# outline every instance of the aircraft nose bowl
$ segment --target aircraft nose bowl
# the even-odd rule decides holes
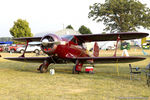
[[[50,35],[52,34],[44,36],[41,40],[41,50],[45,53],[49,55],[52,55],[55,51],[57,47],[58,44],[57,43],[58,40],[55,35]]]
[[[48,39],[44,39],[43,38],[42,43],[43,46],[47,46],[49,41]]]

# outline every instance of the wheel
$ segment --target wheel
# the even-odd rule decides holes
[[[41,68],[43,64],[42,64],[39,66],[40,67],[36,69],[38,70],[39,72]]]
[[[13,49],[11,49],[10,52],[13,53],[16,51]]]
[[[24,50],[19,51],[23,54],[24,52]]]
[[[76,66],[73,66],[72,74],[79,74],[79,71],[76,71]]]
[[[45,67],[42,63],[42,65],[40,65],[39,69],[40,67],[40,73],[46,73],[48,70],[46,65]]]

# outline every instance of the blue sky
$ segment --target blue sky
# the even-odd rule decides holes
[[[98,2],[102,3],[106,0],[0,0],[0,37],[4,37],[11,36],[9,32],[9,29],[13,26],[13,22],[17,20],[19,18],[28,20],[32,33],[37,34],[35,33],[48,32],[55,32],[59,30],[63,29],[63,25],[65,27],[70,24],[74,27],[75,30],[79,30],[77,29],[82,25],[84,25],[90,28],[93,33],[99,33],[103,32],[104,25],[101,23],[97,23],[88,18],[89,6],[96,2]],[[146,3],[149,8],[150,6],[150,1],[148,0],[139,0],[143,3]],[[148,32],[148,30],[140,29],[141,32]]]

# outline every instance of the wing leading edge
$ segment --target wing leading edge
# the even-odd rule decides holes
[[[4,58],[4,59],[16,61],[26,62],[33,63],[43,63],[44,60],[51,60],[51,58],[49,57],[6,57],[8,58]]]
[[[149,35],[148,33],[136,32],[121,32],[119,33],[102,34],[91,34],[77,35],[73,35],[81,41],[84,42],[101,41],[116,41],[119,35],[120,37],[120,39],[123,40],[138,39],[143,38]],[[25,42],[27,41],[29,42],[40,41],[42,37],[23,37],[21,38],[14,38],[14,40],[19,41]]]
[[[12,40],[21,41],[19,42],[24,42],[28,41],[29,42],[40,41],[42,37],[23,37],[19,38],[15,38]]]
[[[80,41],[85,42],[100,41],[116,41],[119,35],[120,39],[120,40],[124,40],[137,39],[143,38],[149,35],[148,33],[136,32],[120,32],[122,33],[117,33],[103,34],[90,34],[80,35],[76,35],[74,36],[80,40]]]
[[[83,57],[73,58],[69,58],[73,61],[74,61],[78,60],[84,63],[89,63],[86,61],[91,60],[93,60],[94,63],[101,63],[99,64],[104,63],[127,63],[141,61],[147,58],[141,57],[135,57],[131,56],[129,57],[119,56],[117,57],[113,56],[111,57]]]
[[[64,64],[72,62],[71,60],[67,59],[61,59],[57,57],[53,57],[52,56],[48,57],[7,57],[3,59],[5,59],[15,61],[25,62],[30,63],[42,63],[46,60],[51,63],[60,64]]]
[[[117,63],[115,62],[122,63],[127,63],[132,62],[141,61],[145,59],[144,57],[134,57],[132,56],[128,57],[120,56],[116,57],[112,56],[113,57],[85,57],[71,58],[65,59],[68,60],[70,63],[70,61],[72,62],[76,62],[74,61],[78,60],[84,63],[88,63],[88,60],[93,60],[95,64],[96,63],[101,63],[99,64],[104,63]],[[53,60],[51,57],[6,57],[8,58],[4,58],[4,59],[16,61],[26,62],[33,63],[43,63],[44,60],[50,60],[48,61],[53,62],[54,59],[56,62],[57,63],[62,64],[65,62],[56,61],[58,60],[54,58]]]

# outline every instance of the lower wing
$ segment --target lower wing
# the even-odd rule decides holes
[[[35,63],[33,62],[38,63],[43,63],[44,60],[51,60],[51,57],[6,57],[8,58],[4,58],[4,59],[16,61],[27,62],[28,62]]]
[[[127,63],[132,62],[141,61],[145,59],[144,57],[131,57],[133,56],[127,57],[121,56],[115,57],[111,56],[113,57],[82,57],[72,58],[68,58],[67,57],[66,62],[61,59],[50,57],[12,57],[4,58],[8,60],[19,61],[24,62],[28,62],[35,63],[33,62],[38,63],[42,63],[45,61],[43,60],[48,60],[49,62],[61,64],[65,63],[70,62],[70,61],[75,63],[77,59],[78,60],[81,62],[85,63],[89,63],[89,61],[92,61],[94,63]]]
[[[120,56],[116,57],[112,56],[113,57],[85,57],[71,58],[69,58],[73,60],[72,61],[76,62],[74,61],[79,60],[81,62],[85,63],[89,63],[90,59],[91,61],[92,59],[93,63],[127,63],[141,61],[145,59],[144,57],[131,57],[133,56],[128,57]]]
[[[49,56],[51,57],[8,57],[3,59],[5,59],[15,61],[25,62],[30,63],[42,63],[46,60],[51,63],[60,64],[64,64],[72,62],[70,59],[61,59],[57,57]]]

